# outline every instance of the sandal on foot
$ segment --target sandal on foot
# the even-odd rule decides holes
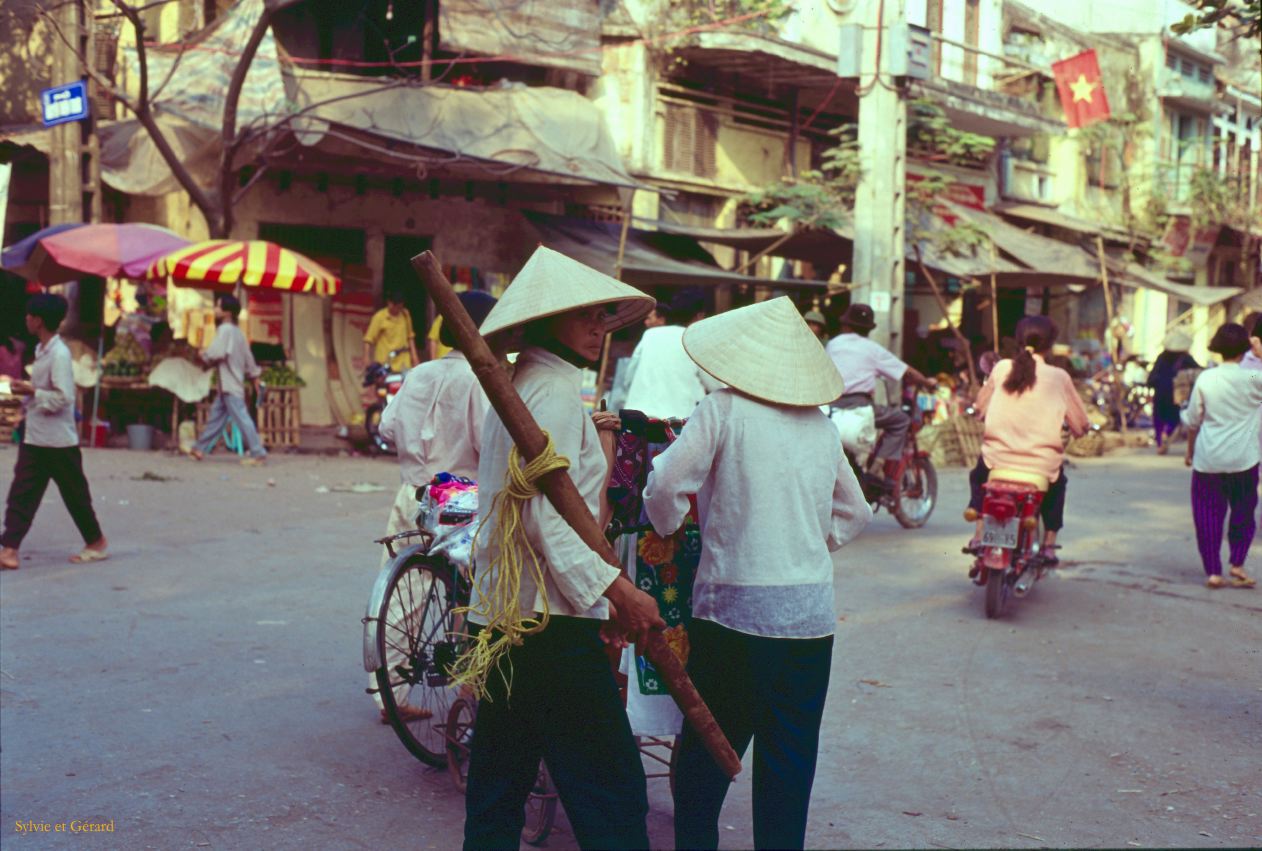
[[[18,570],[20,565],[20,560],[16,558],[13,560],[0,560],[0,569],[5,570]]]
[[[108,559],[109,555],[108,551],[89,548],[85,547],[81,552],[69,559],[70,563],[75,564],[84,564],[97,561],[102,561]]]
[[[190,458],[196,461],[200,461],[204,460],[204,453],[195,448],[189,451],[188,454]]]
[[[1226,587],[1226,583],[1220,575],[1215,575],[1209,577],[1206,581],[1206,587],[1210,589],[1220,589]]]
[[[1256,580],[1250,577],[1240,568],[1233,568],[1229,571],[1228,582],[1232,587],[1241,588],[1252,588],[1256,586]]]

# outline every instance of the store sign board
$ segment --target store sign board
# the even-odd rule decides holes
[[[86,85],[82,80],[65,85],[41,90],[42,117],[44,126],[48,126],[82,120],[88,117],[89,104],[87,96]]]

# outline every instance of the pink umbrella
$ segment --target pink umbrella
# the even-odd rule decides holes
[[[40,240],[37,252],[43,252],[57,265],[86,274],[108,277],[141,278],[146,269],[155,259],[188,245],[190,241],[163,227],[141,223],[104,223],[86,225],[49,236]]]

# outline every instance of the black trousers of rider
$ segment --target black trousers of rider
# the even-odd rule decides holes
[[[1040,513],[1045,530],[1058,533],[1063,527],[1067,485],[1067,476],[1063,466],[1056,481],[1051,483],[1040,506]],[[981,456],[969,476],[970,488],[970,498],[969,507],[981,512],[984,496],[983,486],[988,480],[990,471]]]
[[[688,626],[690,649],[687,670],[732,747],[742,757],[753,741],[752,799],[753,847],[759,849],[803,849],[817,759],[820,729],[831,669],[833,636],[805,639],[772,638],[742,633],[703,619],[693,619]],[[720,814],[731,782],[705,749],[695,731],[685,722],[677,747],[673,797],[676,848],[683,849],[717,849]]]
[[[492,672],[488,682],[489,698],[479,702],[472,740],[466,798],[465,849],[518,849],[524,821],[524,807],[535,781],[541,757],[546,763],[581,849],[637,849],[649,847],[646,823],[648,804],[644,768],[614,677],[612,665],[599,636],[600,621],[552,615],[544,632],[529,636],[509,650],[499,669],[511,675],[511,693],[500,673]]]

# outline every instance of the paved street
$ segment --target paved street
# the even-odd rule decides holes
[[[397,481],[392,463],[351,458],[277,457],[267,469],[243,469],[219,455],[201,465],[160,454],[88,450],[85,462],[114,558],[82,568],[65,563],[79,543],[54,492],[46,500],[17,571],[0,577],[0,841],[7,847],[220,848],[458,847],[464,803],[444,773],[422,767],[377,720],[360,665],[360,617],[377,568],[375,546]],[[1081,462],[1071,471],[1064,571],[1039,585],[1000,622],[987,622],[958,550],[964,539],[965,470],[943,471],[940,508],[923,531],[903,531],[884,513],[837,561],[838,640],[808,841],[814,847],[1242,846],[1262,842],[1262,591],[1207,590],[1195,556],[1182,460],[1137,453]],[[723,818],[725,847],[746,847],[750,839],[748,775],[735,785]],[[671,804],[665,780],[650,780],[651,833],[657,847],[671,846]],[[18,834],[17,823],[67,824],[113,822],[112,835]],[[15,451],[0,449],[0,488],[8,489]],[[383,493],[342,493],[334,485],[377,482]],[[563,823],[548,847],[575,847]]]

